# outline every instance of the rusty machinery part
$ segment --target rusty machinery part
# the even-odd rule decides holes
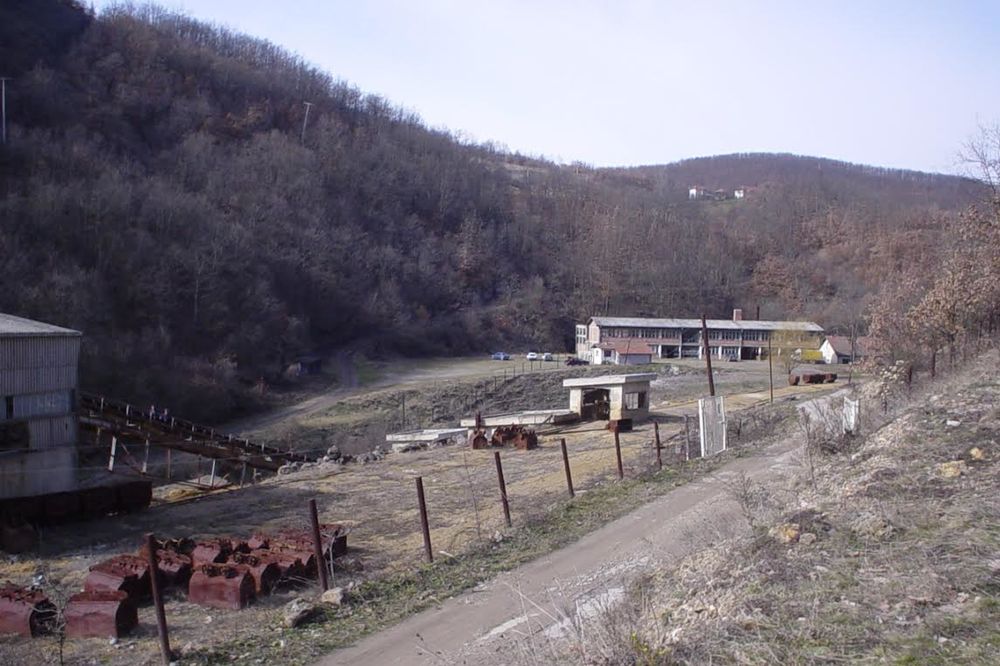
[[[135,556],[122,554],[115,556],[91,566],[84,583],[84,591],[124,591],[136,604],[148,598],[151,593],[149,565],[147,561]]]
[[[490,448],[491,444],[489,439],[486,436],[485,430],[476,428],[478,429],[471,430],[468,436],[467,443],[470,448],[475,449],[483,449]]]
[[[231,540],[224,538],[218,538],[214,539],[201,541],[196,542],[190,554],[192,565],[195,569],[203,565],[220,563],[225,562],[235,549]]]
[[[261,532],[253,534],[247,541],[247,544],[251,552],[256,550],[269,548],[269,544],[270,536]]]
[[[247,567],[239,564],[206,564],[197,568],[192,574],[188,587],[188,600],[192,603],[215,608],[237,610],[244,608],[255,599],[255,583],[252,575]]]
[[[525,427],[521,425],[506,425],[496,427],[491,439],[492,446],[503,447],[510,446],[521,450],[525,450],[537,448],[538,444],[537,435],[534,430]]]
[[[191,557],[169,550],[163,549],[156,552],[157,560],[157,568],[163,585],[182,587],[186,585],[193,571]]]
[[[259,596],[269,593],[279,583],[283,576],[282,569],[275,559],[254,554],[234,553],[230,559],[231,563],[245,566],[253,578],[255,589],[255,594]]]
[[[302,553],[298,551],[289,551],[265,549],[253,550],[250,554],[264,561],[269,561],[275,563],[278,567],[282,581],[309,578],[309,573],[307,564],[302,558]]]
[[[83,637],[118,638],[131,632],[138,624],[138,618],[136,606],[125,592],[104,590],[83,592],[71,596],[63,611],[63,616],[65,623],[65,633],[67,637]]]
[[[616,432],[630,432],[633,428],[633,423],[632,419],[622,419],[618,420],[610,420],[607,426],[607,430],[613,433]]]
[[[8,584],[0,585],[0,634],[17,634],[28,637],[50,633],[56,628],[57,612],[55,607],[42,592]]]
[[[157,552],[166,551],[181,555],[190,556],[197,543],[194,539],[184,537],[182,538],[153,538]],[[148,556],[145,542],[143,543],[136,552],[137,556],[145,558]]]

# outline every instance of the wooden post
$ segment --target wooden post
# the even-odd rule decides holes
[[[314,548],[314,552],[321,585],[323,591],[329,590],[329,584],[327,572],[327,564],[322,551],[322,541],[320,533],[317,506],[315,499],[310,499],[309,504],[310,517],[313,536]]]
[[[711,362],[711,358],[706,319],[704,313],[701,318],[702,322],[702,341],[703,353],[705,358],[708,378],[709,394],[711,397],[715,397],[715,392],[714,381]]]
[[[169,644],[168,630],[160,584],[154,535],[148,532],[145,538],[148,557],[151,589],[155,611],[162,658],[165,665],[169,665],[172,661],[172,655]]]
[[[108,471],[112,472],[114,468],[116,452],[117,444],[117,437],[112,435],[111,443],[109,460],[108,467]]]
[[[145,440],[145,445],[144,458],[141,470],[142,474],[146,474],[148,469],[148,464],[150,444],[148,436]]]
[[[773,370],[772,350],[771,343],[770,332],[768,332],[768,353],[769,375],[770,403],[773,403],[774,399]]]
[[[662,466],[661,443],[659,430],[658,426],[658,422],[654,421],[654,434],[655,438],[656,458],[658,469],[662,471]]]
[[[431,543],[427,513],[422,477],[416,477],[416,483],[417,495],[425,552],[428,562],[433,563],[433,553]]]
[[[243,461],[240,479],[240,488],[244,487],[247,468],[247,462]]]
[[[509,505],[506,489],[505,481],[503,473],[501,460],[499,451],[494,451],[494,457],[500,491],[502,506],[506,523],[508,527],[512,527]]]
[[[613,430],[616,454],[618,475],[620,480],[624,478],[619,433],[619,427],[617,421],[614,425]]]
[[[684,415],[685,433],[685,460],[690,460],[690,451],[691,435],[689,421],[690,417],[686,414]]]
[[[567,450],[565,438],[561,438],[561,448],[563,459],[568,492],[571,498],[575,496]]]

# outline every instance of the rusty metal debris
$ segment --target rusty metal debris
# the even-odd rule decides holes
[[[195,570],[189,582],[188,599],[193,603],[216,608],[238,610],[248,606],[255,598],[255,584],[252,574],[246,566],[235,564],[205,564]]]
[[[193,568],[197,568],[203,565],[225,562],[234,550],[232,542],[228,539],[220,538],[210,540],[200,541],[196,543],[190,554]]]
[[[538,439],[535,431],[520,425],[507,425],[496,427],[491,438],[492,445],[498,447],[504,447],[511,446],[516,449],[523,450],[534,449],[538,447]]]
[[[50,632],[54,627],[57,615],[55,607],[42,592],[12,585],[6,584],[0,587],[0,634],[17,634],[28,637],[35,636]]]
[[[835,373],[804,373],[800,374],[790,374],[788,380],[791,386],[811,384],[834,383],[839,376]]]
[[[84,582],[84,591],[123,591],[136,603],[149,597],[150,593],[150,579],[149,564],[141,558],[136,556],[123,554],[110,558],[90,567],[90,572]]]
[[[138,625],[138,618],[136,606],[126,593],[122,591],[100,590],[102,591],[87,591],[73,595],[69,600],[63,612],[66,637],[120,637],[128,633]]]
[[[265,555],[238,553],[234,553],[230,559],[232,563],[245,566],[253,578],[256,595],[266,594],[276,587],[282,577],[282,570],[276,559]]]

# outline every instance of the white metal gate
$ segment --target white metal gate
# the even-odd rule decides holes
[[[727,426],[724,402],[724,396],[719,396],[699,399],[699,421],[701,452],[702,457],[718,454],[727,448],[726,430]]]

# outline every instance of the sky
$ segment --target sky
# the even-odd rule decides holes
[[[785,1],[559,0],[162,0],[156,4],[279,44],[336,77],[419,115],[426,124],[477,142],[490,141],[523,154],[599,166],[660,164],[691,157],[739,152],[788,152],[883,166],[952,173],[963,172],[957,154],[980,126],[1000,123],[1000,1]],[[94,0],[98,12],[113,0]]]

